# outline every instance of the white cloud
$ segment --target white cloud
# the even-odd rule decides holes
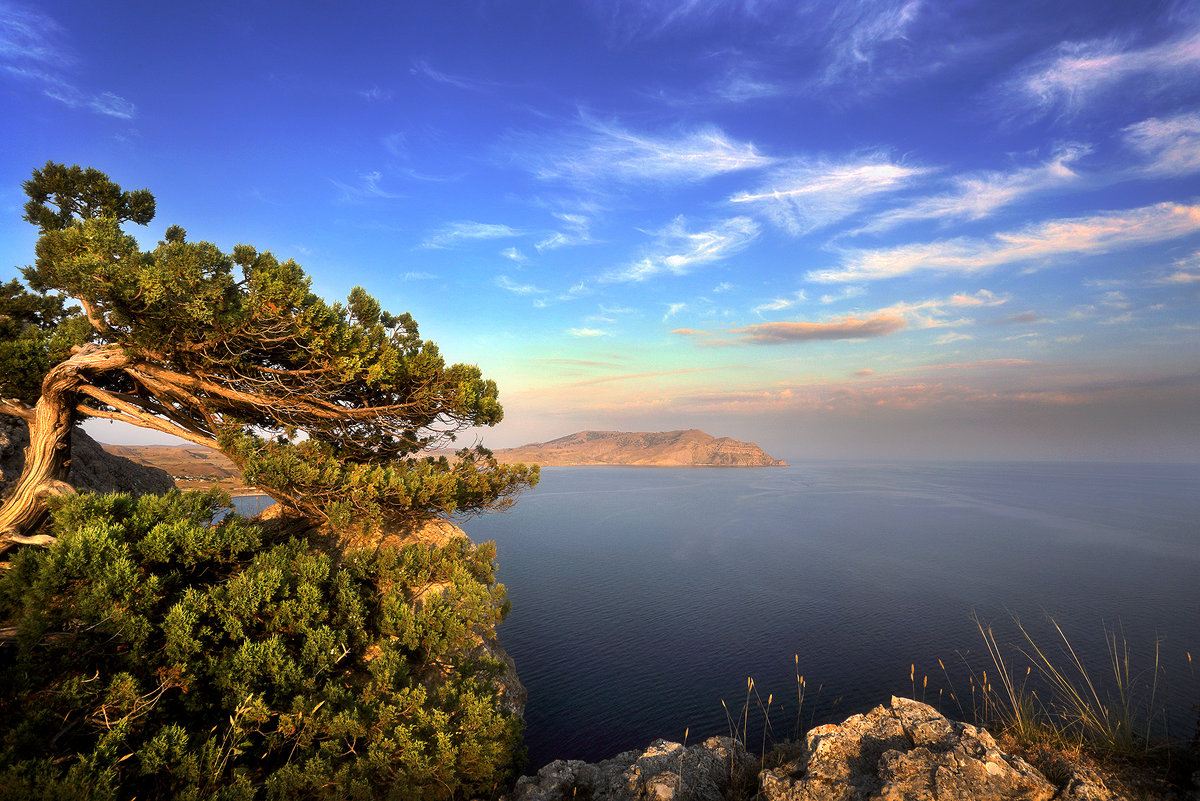
[[[509,259],[518,264],[524,264],[528,262],[528,258],[516,247],[510,247],[502,251],[501,250],[501,255]]]
[[[988,290],[979,290],[974,293],[959,292],[947,297],[897,303],[873,313],[879,315],[900,315],[916,327],[927,328],[956,326],[970,324],[972,320],[965,318],[949,319],[948,314],[965,309],[998,306],[1008,302],[1008,296],[1000,296]]]
[[[938,337],[934,341],[934,345],[946,345],[957,341],[972,340],[973,336],[959,332],[949,332]]]
[[[1143,154],[1147,161],[1142,171],[1152,176],[1181,176],[1200,172],[1200,113],[1192,112],[1163,119],[1151,118],[1123,129],[1126,144]]]
[[[843,282],[885,279],[922,271],[972,274],[1014,263],[1051,260],[1067,255],[1079,256],[1101,253],[1173,239],[1200,231],[1200,206],[1169,203],[1161,203],[1129,210],[1100,213],[1092,216],[1054,220],[979,239],[961,237],[949,240],[877,249],[853,249],[845,251],[842,265],[837,268],[808,273],[808,279],[823,282]]]
[[[742,103],[755,100],[779,96],[785,92],[785,88],[776,83],[751,77],[744,69],[736,69],[728,72],[718,81],[714,84],[711,90],[713,94],[725,102],[734,103]]]
[[[6,72],[39,87],[44,95],[74,109],[81,109],[120,119],[131,119],[137,115],[134,103],[110,91],[95,93],[80,88],[68,73],[78,67],[78,60],[63,40],[65,30],[55,19],[40,12],[11,3],[0,3],[0,59]]]
[[[712,293],[717,294],[732,290],[735,286],[729,282],[721,282],[713,288]]]
[[[895,163],[877,154],[841,163],[822,161],[800,161],[774,171],[765,184],[752,192],[743,192],[729,198],[732,203],[748,204],[756,208],[768,218],[793,234],[805,234],[856,213],[873,197],[900,189],[931,170]]]
[[[392,99],[392,92],[382,89],[376,85],[372,85],[369,89],[359,90],[356,93],[368,102],[373,103],[389,101]]]
[[[357,185],[352,185],[331,179],[333,184],[343,192],[341,200],[349,202],[374,198],[393,199],[404,197],[403,194],[391,192],[383,189],[381,185],[383,178],[382,173],[376,170],[360,174]]]
[[[759,153],[753,144],[733,140],[718,128],[710,126],[671,135],[639,134],[615,125],[585,119],[581,133],[559,137],[554,145],[542,140],[526,142],[525,153],[516,156],[538,177],[545,180],[562,180],[584,184],[608,180],[627,183],[699,181],[729,172],[766,167],[775,161]]]
[[[759,226],[748,217],[737,217],[725,220],[708,230],[689,231],[684,217],[680,216],[655,234],[656,240],[647,255],[635,263],[605,276],[605,281],[641,281],[662,273],[677,275],[687,274],[697,265],[719,261],[740,251],[759,235]]]
[[[1009,86],[1027,103],[1042,111],[1058,108],[1069,114],[1076,113],[1096,96],[1123,82],[1137,77],[1139,93],[1154,92],[1162,88],[1193,80],[1200,69],[1200,32],[1190,31],[1175,39],[1139,49],[1128,48],[1113,39],[1062,43],[1053,52],[1043,56]]]
[[[566,213],[554,213],[553,216],[559,220],[563,230],[554,232],[537,243],[534,247],[540,252],[561,247],[587,244],[592,241],[590,234],[590,221],[585,215]]]
[[[800,290],[787,297],[777,298],[754,307],[753,312],[760,314],[765,311],[778,311],[786,309],[806,300],[804,291]]]
[[[940,195],[919,199],[908,205],[881,214],[853,233],[875,232],[884,231],[905,223],[921,220],[982,219],[1030,194],[1061,188],[1080,181],[1080,177],[1072,168],[1073,163],[1091,152],[1090,146],[1072,143],[1060,147],[1050,159],[1036,166],[1020,168],[1008,172],[986,171],[953,177],[954,191]]]
[[[506,225],[483,223],[471,221],[456,221],[444,226],[422,243],[421,247],[435,249],[446,248],[465,241],[518,237],[525,234]]]
[[[823,295],[820,299],[821,304],[830,304],[842,300],[850,299],[861,295],[865,293],[865,288],[851,285],[843,288],[840,292]]]
[[[546,290],[541,289],[531,284],[520,284],[514,281],[506,275],[502,275],[495,279],[495,284],[499,287],[515,294],[523,295],[546,294]]]
[[[590,338],[608,336],[608,333],[597,329],[587,328],[572,328],[567,331],[572,336],[584,338]]]
[[[410,271],[403,274],[402,278],[406,281],[423,280],[431,280],[437,277],[436,275],[426,272],[416,271]]]
[[[823,82],[827,84],[837,83],[863,73],[870,73],[881,49],[889,43],[905,40],[909,30],[918,17],[922,4],[921,0],[903,0],[899,2],[840,2],[829,19],[831,62],[825,71]]]
[[[687,308],[687,304],[682,302],[677,303],[672,303],[668,304],[668,308],[662,319],[664,323],[679,312]]]
[[[417,59],[409,71],[411,75],[423,77],[438,83],[469,91],[481,91],[493,85],[486,82],[478,81],[447,73],[436,69],[423,59]]]

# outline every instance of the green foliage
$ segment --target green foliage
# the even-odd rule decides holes
[[[346,553],[339,561],[298,539],[275,539],[235,515],[214,526],[207,522],[222,495],[211,492],[148,497],[77,495],[55,500],[51,526],[56,545],[20,552],[0,579],[0,616],[18,625],[18,640],[0,647],[0,798],[438,799],[487,795],[503,782],[519,741],[520,721],[498,710],[491,678],[499,666],[466,658],[479,636],[489,637],[504,611],[504,588],[494,582],[493,549],[460,539],[437,549],[423,544]]]
[[[68,358],[72,345],[81,344],[90,338],[91,328],[77,307],[67,307],[63,296],[30,293],[14,279],[0,285],[0,397],[13,398],[29,404],[35,403],[40,392],[41,381],[52,365]]]
[[[0,299],[0,317],[19,333],[0,350],[0,368],[10,366],[3,390],[28,404],[37,399],[42,377],[70,355],[70,346],[87,341],[114,358],[106,368],[69,373],[77,384],[69,400],[78,414],[118,419],[224,448],[260,489],[316,522],[337,525],[352,516],[372,526],[402,526],[448,512],[467,514],[507,505],[520,490],[537,482],[537,468],[499,465],[484,448],[462,452],[459,461],[420,458],[421,451],[452,442],[461,429],[497,424],[503,416],[496,385],[474,365],[446,364],[434,342],[423,340],[411,315],[389,313],[361,287],[352,289],[346,304],[329,304],[312,293],[309,279],[299,265],[241,243],[228,254],[210,242],[189,242],[182,227],[172,224],[156,247],[145,252],[121,224],[150,222],[155,201],[147,190],[125,191],[97,170],[49,163],[27,182],[26,219],[41,228],[34,265],[23,272],[32,295],[15,282],[5,286],[9,300]],[[67,317],[61,296],[78,300],[85,314]]]

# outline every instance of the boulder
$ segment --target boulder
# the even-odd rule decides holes
[[[687,748],[682,744],[659,739],[643,751],[631,750],[603,762],[591,764],[576,760],[558,760],[545,766],[534,776],[521,777],[509,797],[510,801],[567,801],[585,798],[609,801],[670,801],[688,799],[699,801],[724,801],[730,788],[741,781],[754,766],[754,759],[747,755],[741,743],[728,737],[713,737]]]
[[[1058,790],[1038,771],[1023,759],[1003,753],[989,733],[968,724],[951,721],[926,704],[894,697],[888,705],[878,707],[866,714],[854,715],[839,725],[818,726],[807,733],[804,757],[777,769],[763,771],[760,777],[764,801],[950,801],[1050,801]]]

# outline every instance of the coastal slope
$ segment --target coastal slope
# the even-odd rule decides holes
[[[550,441],[494,451],[498,460],[507,463],[535,463],[545,466],[592,466],[596,465],[698,467],[758,467],[785,466],[786,462],[772,458],[757,445],[726,437],[717,438],[697,429],[663,432],[582,431]]]

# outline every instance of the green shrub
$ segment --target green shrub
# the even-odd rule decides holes
[[[494,548],[460,539],[439,548],[418,544],[330,556],[301,539],[276,537],[237,516],[209,525],[218,492],[143,497],[75,495],[53,502],[52,548],[23,550],[0,579],[0,617],[17,628],[16,639],[0,647],[0,798],[438,799],[492,794],[504,783],[520,741],[521,721],[498,709],[494,664],[468,660],[469,651],[503,617],[504,587],[494,582]]]

